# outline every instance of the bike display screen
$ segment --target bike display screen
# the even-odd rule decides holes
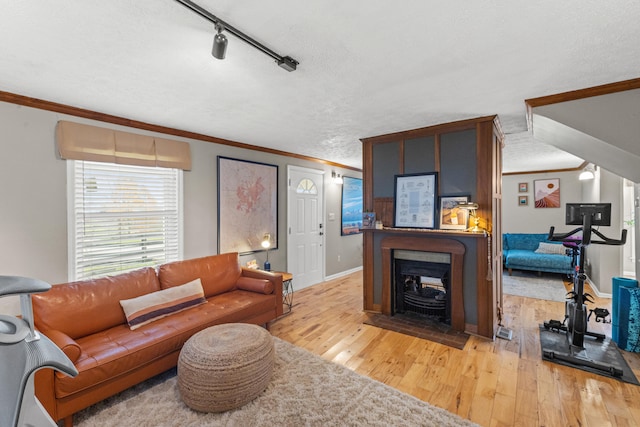
[[[611,226],[611,203],[566,203],[566,225],[582,225],[584,220],[584,216],[589,215],[591,218],[591,226]]]

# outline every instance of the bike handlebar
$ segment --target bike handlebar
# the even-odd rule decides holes
[[[586,232],[583,232],[582,237],[578,239],[570,237],[580,232],[585,230],[585,227],[579,227],[566,233],[562,233],[554,234],[555,227],[551,226],[549,231],[548,240],[553,241],[563,241],[561,242],[571,241],[581,245],[586,246],[592,243],[594,244],[613,245],[623,245],[626,243],[627,229],[622,229],[621,235],[621,239],[613,239],[605,236],[597,230],[590,227],[586,228]],[[602,240],[592,240],[591,235],[593,233]]]

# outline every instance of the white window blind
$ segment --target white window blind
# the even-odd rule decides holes
[[[182,255],[181,238],[181,170],[168,168],[135,166],[85,161],[69,161],[71,193],[69,215],[70,245],[70,276],[75,280],[97,277],[129,271],[146,266],[153,266],[180,259]]]

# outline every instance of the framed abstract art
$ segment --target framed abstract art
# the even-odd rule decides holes
[[[277,249],[278,245],[277,237],[278,201],[278,167],[273,165],[218,156],[218,253],[235,252],[245,254],[265,250],[261,245],[265,235],[269,233],[272,237],[272,245],[269,249]]]
[[[534,192],[535,208],[560,208],[560,180],[557,178],[550,179],[536,180],[534,182]]]

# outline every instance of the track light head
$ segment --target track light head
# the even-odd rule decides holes
[[[226,50],[228,42],[227,38],[222,32],[225,28],[221,25],[215,25],[218,32],[214,37],[213,45],[212,50],[212,55],[216,58],[221,60],[225,58]]]
[[[299,62],[289,56],[286,56],[276,61],[279,66],[284,69],[290,72],[296,70],[298,63]]]
[[[221,60],[225,58],[227,43],[228,45],[227,37],[221,32],[225,31],[240,39],[254,48],[273,58],[280,67],[290,72],[295,71],[300,62],[289,56],[282,56],[266,46],[245,34],[231,25],[222,20],[197,4],[190,0],[175,0],[179,3],[214,24],[217,31],[214,40],[212,50],[212,56]]]

